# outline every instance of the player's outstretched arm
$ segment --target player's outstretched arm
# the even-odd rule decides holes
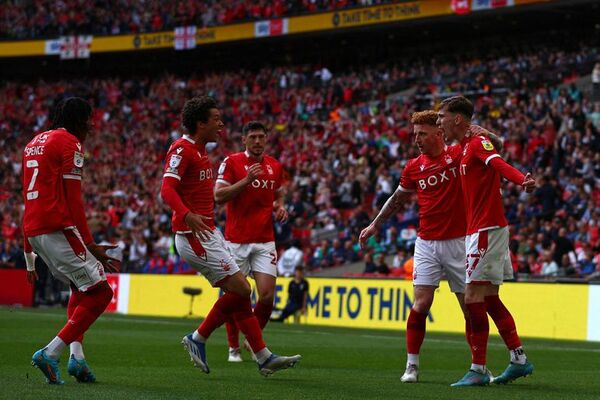
[[[491,159],[490,159],[488,164],[498,172],[501,176],[517,185],[522,186],[526,191],[526,192],[530,193],[534,190],[536,186],[536,181],[529,172],[527,175],[523,175],[520,171],[513,167],[501,158],[502,157],[497,156]]]
[[[407,200],[412,193],[403,191],[399,186],[391,197],[386,202],[376,217],[369,226],[362,230],[359,236],[359,245],[364,249],[368,238],[374,235],[381,225],[392,215],[399,211],[401,207]]]
[[[215,187],[214,198],[216,203],[221,205],[231,200],[237,196],[262,173],[262,169],[261,165],[257,163],[252,165],[248,168],[247,175],[243,178],[233,184],[229,184],[221,180],[217,180]]]

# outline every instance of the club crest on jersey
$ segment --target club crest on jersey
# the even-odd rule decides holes
[[[74,154],[73,162],[76,168],[82,168],[84,164],[84,154],[80,152],[75,151]]]
[[[452,159],[450,155],[446,155],[445,157],[445,161],[447,164],[451,164],[453,160]]]
[[[173,169],[178,167],[179,166],[182,159],[182,157],[178,155],[173,154],[170,159],[169,162],[169,167]]]
[[[488,151],[490,151],[494,150],[494,146],[493,145],[490,141],[486,140],[482,140],[481,143],[484,149]]]
[[[269,175],[273,175],[273,170],[271,166],[269,165],[265,166],[267,167],[267,170]]]

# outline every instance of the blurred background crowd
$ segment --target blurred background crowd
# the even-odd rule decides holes
[[[291,16],[324,11],[330,11],[355,7],[399,2],[391,0],[336,0],[332,1],[318,0],[219,0],[197,1],[123,0],[9,0],[3,2],[0,12],[0,39],[5,38],[20,39],[76,34],[110,35],[164,31],[180,26],[194,25],[200,27],[209,27],[233,23]]]
[[[486,49],[470,48],[436,55],[400,54],[381,63],[375,61],[350,64],[305,63],[197,73],[128,74],[59,80],[49,79],[3,80],[0,84],[0,223],[0,266],[23,268],[21,225],[23,206],[21,192],[21,151],[33,135],[49,128],[48,112],[60,97],[75,95],[89,99],[94,107],[94,133],[85,141],[86,162],[83,188],[89,223],[97,242],[118,242],[123,273],[193,273],[175,252],[170,226],[170,213],[159,197],[164,156],[171,142],[183,134],[178,115],[185,100],[200,93],[214,96],[221,105],[226,131],[221,141],[208,150],[215,169],[226,155],[241,150],[240,128],[249,120],[260,120],[270,127],[269,151],[286,169],[286,202],[290,217],[288,224],[275,224],[281,274],[287,274],[299,263],[314,271],[360,262],[366,275],[412,276],[412,249],[418,229],[418,209],[414,198],[369,241],[367,250],[358,248],[358,232],[368,224],[396,188],[407,160],[418,155],[409,121],[412,112],[432,108],[443,98],[461,93],[472,99],[477,109],[474,121],[504,138],[503,157],[522,171],[531,171],[538,180],[539,188],[529,196],[511,184],[503,183],[506,213],[511,227],[511,257],[519,279],[573,277],[588,278],[600,275],[600,57],[594,38],[578,40],[544,33],[541,37]],[[13,2],[2,13],[0,35],[21,35],[7,30],[7,15],[25,15],[38,30],[27,30],[25,36],[43,34],[52,21],[34,22],[37,10],[54,9],[70,2]],[[282,14],[323,6],[324,2],[281,2],[249,2],[264,8],[282,6]],[[215,2],[210,9],[235,8],[245,1]],[[161,9],[177,23],[177,10],[183,2]],[[149,1],[142,19],[145,25],[159,2]],[[127,27],[136,9],[123,18],[111,19]],[[218,223],[222,227],[225,220],[224,208],[217,208]],[[339,2],[330,7],[356,5],[364,2]],[[240,19],[255,17],[250,6]],[[74,9],[89,2],[73,1]],[[155,29],[163,29],[168,17]],[[86,21],[93,15],[82,11]]]

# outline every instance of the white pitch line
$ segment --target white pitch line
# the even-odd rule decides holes
[[[175,325],[188,326],[193,322],[193,318],[188,321],[165,321],[144,319],[132,317],[114,317],[110,315],[102,315],[99,320],[104,321],[132,323],[158,325]],[[552,347],[531,345],[526,348],[537,350],[562,351],[587,352],[600,353],[600,348],[594,349],[595,348]],[[340,335],[340,333],[335,333],[310,329],[306,330],[298,329],[283,329],[275,328],[270,323],[269,331],[285,332],[288,333],[322,335],[328,336],[335,335]],[[399,337],[383,335],[365,334],[358,334],[346,333],[341,335],[355,336],[373,339],[379,339],[396,340],[400,339]],[[47,318],[60,319],[64,319],[66,315],[56,314],[47,314],[25,310],[18,310],[17,316],[24,313],[33,314]],[[465,345],[465,341],[461,340],[425,338],[425,341],[439,343],[443,343],[461,345]],[[504,344],[494,343],[488,343],[488,347],[504,347]]]

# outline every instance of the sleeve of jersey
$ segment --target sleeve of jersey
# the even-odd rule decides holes
[[[472,151],[475,157],[487,165],[489,165],[490,161],[496,158],[500,158],[502,157],[498,154],[493,145],[487,138],[481,137],[476,137],[470,145],[472,147]]]
[[[84,152],[81,144],[77,139],[73,138],[64,144],[62,162],[62,176],[64,183],[66,200],[70,215],[83,240],[86,245],[93,242],[92,236],[88,226],[82,197],[81,186],[82,173],[84,164]]]
[[[217,180],[216,182],[221,184],[230,185],[235,182],[235,178],[233,175],[233,169],[231,165],[231,161],[229,157],[226,157],[219,166]]]
[[[489,165],[493,168],[502,176],[506,179],[518,185],[522,185],[525,179],[525,177],[522,173],[502,159],[501,157],[495,157],[489,161]]]
[[[416,185],[414,181],[410,177],[410,172],[409,174],[412,164],[412,163],[408,162],[401,176],[398,188],[399,188],[400,191],[410,193],[415,191],[416,189]]]
[[[74,180],[81,181],[84,162],[84,152],[81,143],[73,137],[73,140],[69,140],[63,145],[62,170],[62,178],[68,180]]]
[[[161,188],[161,196],[167,205],[180,216],[183,218],[190,210],[186,207],[177,191],[178,186],[180,185],[181,177],[184,173],[187,166],[187,161],[182,152],[178,154],[176,152],[170,152],[167,156],[164,169],[163,180]]]

